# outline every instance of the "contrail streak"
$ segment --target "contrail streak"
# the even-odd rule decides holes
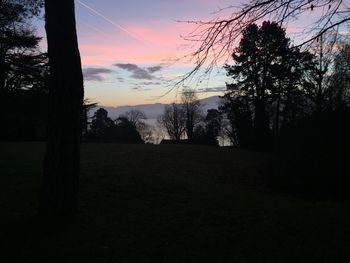
[[[100,17],[106,21],[113,25],[119,29],[123,31],[133,38],[144,43],[145,41],[141,39],[137,36],[126,29],[120,25],[114,22],[96,10],[79,0],[76,0],[77,2],[86,8]]]
[[[97,28],[96,27],[89,24],[80,19],[79,18],[78,22],[81,23],[87,27],[89,27],[91,29],[95,30],[97,32],[106,36],[110,36],[110,34],[108,34],[105,32]]]

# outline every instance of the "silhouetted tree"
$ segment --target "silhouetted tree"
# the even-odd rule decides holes
[[[350,44],[344,42],[335,56],[334,61],[334,68],[333,73],[331,77],[330,84],[332,92],[330,94],[329,100],[331,104],[331,108],[334,110],[340,110],[342,111],[350,108]]]
[[[289,125],[294,124],[301,118],[309,114],[309,102],[307,96],[305,96],[305,86],[307,82],[306,77],[312,71],[315,69],[314,64],[314,56],[307,51],[301,52],[299,48],[289,46],[287,55],[282,62],[282,67],[279,72],[279,78],[277,84],[276,90],[273,95],[273,104],[271,108],[272,114],[272,129],[274,138],[278,137],[280,130]]]
[[[239,95],[238,92],[231,91],[221,98],[221,104],[219,108],[224,116],[222,127],[225,134],[230,140],[232,144],[237,147],[246,148],[251,148],[253,143],[253,118],[252,101],[249,96]]]
[[[249,26],[243,31],[243,35],[238,47],[235,50],[232,56],[235,62],[233,66],[226,65],[227,74],[233,78],[233,83],[227,86],[229,96],[234,97],[240,97],[226,100],[227,106],[231,105],[232,113],[229,118],[237,118],[232,127],[236,131],[236,135],[251,134],[248,130],[250,125],[248,120],[253,117],[253,126],[252,134],[255,147],[259,149],[266,149],[270,147],[272,135],[272,123],[279,127],[280,112],[282,96],[288,96],[286,87],[285,83],[292,78],[295,83],[296,77],[300,78],[299,69],[297,72],[295,64],[300,63],[303,54],[292,50],[289,39],[285,35],[285,31],[277,24],[273,22],[263,22],[262,26],[258,27],[257,25],[253,24]],[[241,145],[244,141],[239,139]],[[273,110],[273,102],[276,105]]]
[[[108,117],[108,113],[105,109],[101,108],[99,108],[94,114],[94,115],[91,122],[90,128],[88,132],[88,139],[92,141],[106,141],[106,135],[109,129],[113,127],[115,125],[114,124],[113,120]]]
[[[92,118],[91,124],[87,134],[87,140],[95,142],[121,143],[144,143],[138,130],[135,124],[137,122],[134,118],[134,122],[131,121],[126,117],[121,116],[114,121],[108,117],[108,113],[105,109],[101,108],[97,110]]]
[[[216,109],[209,109],[205,118],[206,128],[211,137],[216,139],[218,137],[221,130],[222,120],[222,114]]]
[[[143,120],[146,119],[146,115],[141,111],[136,109],[129,110],[131,111],[126,112],[119,117],[124,117],[128,119],[128,121],[132,123],[135,127],[139,127],[141,128],[144,124]]]
[[[46,54],[41,54],[38,50],[38,44],[41,38],[36,36],[34,29],[32,29],[29,23],[32,17],[39,14],[43,1],[37,0],[22,1],[18,0],[2,0],[0,3],[0,91],[28,88],[33,85],[33,82],[40,78],[41,69],[39,66],[46,63]]]
[[[0,129],[0,139],[5,140],[46,140],[46,135],[45,128],[47,124],[47,105],[48,83],[48,71],[47,58],[46,54],[30,55],[24,55],[18,54],[11,56],[11,63],[9,69],[6,73],[5,84],[5,90],[0,91],[0,112],[4,112],[2,120],[2,129]]]
[[[327,36],[321,35],[318,39],[318,41],[313,44],[311,49],[314,55],[313,62],[311,69],[308,73],[306,80],[303,85],[303,89],[308,100],[309,112],[313,112],[320,113],[325,110],[327,110],[328,98],[331,92],[330,85],[330,80],[329,76],[332,69],[332,65],[334,57],[333,54],[333,50],[336,42],[330,42]]]
[[[50,72],[50,79],[48,135],[48,139],[44,164],[44,173],[41,191],[40,206],[40,212],[44,214],[71,214],[77,211],[78,203],[79,178],[80,168],[80,142],[82,126],[82,108],[84,95],[82,70],[76,32],[75,13],[73,0],[60,1],[50,0],[45,0],[45,16]]]
[[[35,61],[37,54],[37,48],[40,38],[35,35],[34,30],[30,28],[28,21],[34,16],[39,14],[43,1],[37,0],[19,1],[21,0],[1,0],[0,3],[0,92],[13,87],[11,79],[18,74],[19,70],[24,69],[17,64],[21,61],[33,58]]]
[[[43,2],[31,0],[27,1],[13,0],[4,0],[0,2],[0,112],[6,112],[2,119],[2,128],[0,131],[0,139],[5,140],[45,140],[45,128],[47,121],[47,112],[48,70],[48,63],[47,54],[39,53],[38,44],[41,38],[37,37],[30,23],[32,17],[38,15]]]
[[[221,112],[216,109],[209,109],[205,118],[201,125],[197,125],[195,131],[194,130],[194,135],[192,143],[199,144],[214,145],[218,145],[218,139],[217,139],[221,130],[222,122],[222,116]]]
[[[138,131],[135,125],[131,122],[125,117],[120,117],[115,121],[115,125],[108,129],[107,132],[107,142],[124,143],[140,144],[144,143],[139,132]]]
[[[89,116],[89,112],[98,105],[97,104],[97,103],[90,102],[90,100],[89,99],[85,99],[83,104],[82,117],[82,138],[87,139],[88,133],[88,129],[91,124],[91,121],[89,120],[93,119]]]
[[[310,80],[310,73],[313,78],[310,82],[305,82],[302,91],[306,97],[305,107],[307,114],[291,125],[287,125],[281,132],[279,143],[276,150],[276,162],[270,183],[281,190],[324,199],[341,198],[349,198],[347,187],[350,181],[350,177],[344,171],[348,170],[350,161],[349,157],[350,141],[349,137],[350,127],[349,123],[350,115],[349,98],[347,94],[348,85],[347,74],[349,70],[347,53],[346,49],[341,48],[335,56],[331,55],[326,57],[326,52],[329,46],[323,44],[321,38],[318,43],[318,53],[313,61],[314,66],[307,75],[307,80]]]
[[[157,121],[167,132],[170,138],[170,139],[175,140],[179,142],[185,130],[185,123],[186,119],[185,114],[182,107],[178,104],[172,103],[171,105],[165,106],[164,112],[163,115],[159,116],[157,120]]]
[[[144,120],[148,119],[147,118],[144,112],[141,111],[136,109],[133,109],[129,111],[120,116],[120,117],[124,117],[135,126],[141,137],[143,141],[147,143],[151,143],[153,141],[152,130],[150,126]]]
[[[182,93],[181,100],[183,109],[185,116],[185,131],[187,136],[188,142],[192,143],[191,142],[194,138],[194,131],[197,125],[201,123],[203,119],[202,108],[202,106],[196,95],[195,90],[189,89],[185,89]]]

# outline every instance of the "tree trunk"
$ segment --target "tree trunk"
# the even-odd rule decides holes
[[[48,124],[48,139],[46,151],[46,155],[44,159],[44,168],[39,210],[40,214],[56,215],[71,214],[77,211],[79,182],[80,162],[80,148],[81,122],[83,99],[84,94],[83,85],[83,80],[80,57],[77,40],[75,19],[74,0],[45,0],[45,13],[50,71],[49,119]]]

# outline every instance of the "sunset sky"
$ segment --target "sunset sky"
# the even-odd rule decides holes
[[[210,19],[218,8],[228,6],[233,0],[134,0],[130,1],[112,0],[75,0],[79,46],[82,60],[85,83],[85,97],[102,105],[114,106],[144,104],[160,102],[167,103],[176,100],[176,90],[162,97],[170,88],[168,81],[191,70],[191,65],[183,62],[174,63],[174,60],[191,51],[189,43],[183,40],[180,35],[188,35],[193,27],[185,23],[180,23],[176,20],[191,20]],[[199,85],[194,82],[189,84],[193,88],[204,91],[224,89],[226,78],[223,71],[220,76],[215,76],[209,81]],[[38,24],[38,31],[40,35],[45,36],[43,21]],[[202,92],[199,97],[206,97],[219,94],[215,92]],[[42,49],[46,48],[45,37],[42,44]]]
[[[216,11],[232,4],[233,0],[134,0],[130,1],[114,0],[76,0],[76,15],[79,44],[82,60],[85,82],[85,97],[102,105],[113,106],[144,104],[160,102],[173,102],[176,98],[176,90],[162,97],[170,88],[168,81],[187,72],[191,69],[191,64],[186,64],[184,60],[173,64],[175,59],[191,52],[190,43],[182,39],[181,35],[186,36],[193,30],[193,26],[186,23],[177,22],[177,20],[209,20],[217,15]],[[186,83],[192,88],[197,88],[200,97],[206,97],[221,94],[218,90],[224,90],[226,78],[225,73],[222,69],[218,74],[212,75],[209,81]],[[41,35],[45,35],[42,21],[38,29]],[[45,38],[42,46],[45,48]],[[237,0],[233,2],[238,6]]]

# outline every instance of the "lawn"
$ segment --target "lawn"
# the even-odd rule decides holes
[[[0,213],[1,262],[159,262],[280,262],[350,262],[350,202],[323,202],[299,198],[270,191],[263,183],[262,172],[268,164],[271,157],[265,154],[233,149],[198,146],[167,146],[96,144],[82,144],[82,160],[80,210],[74,217],[57,219],[48,221],[37,217],[36,210],[41,178],[41,164],[45,145],[38,143],[0,143]]]

